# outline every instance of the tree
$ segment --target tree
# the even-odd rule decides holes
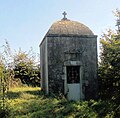
[[[24,52],[20,49],[18,53],[16,55],[15,53],[14,60],[14,66],[15,78],[20,78],[23,84],[25,84],[33,86],[40,86],[40,70],[38,65],[35,61],[35,57],[31,49],[28,53]]]
[[[100,60],[101,58],[99,65],[99,74],[100,96],[105,99],[107,99],[120,100],[118,99],[120,96],[120,33],[118,32],[116,32],[116,33],[111,30],[107,30],[109,31],[105,34],[105,32],[100,40],[101,45],[101,49]]]
[[[36,61],[36,57],[34,53],[33,52],[32,48],[30,49],[28,53],[21,50],[21,49],[17,52],[16,53],[12,52],[11,48],[8,42],[6,41],[5,45],[1,46],[0,55],[0,81],[1,79],[2,81],[4,76],[4,80],[6,84],[8,88],[11,87],[13,87],[21,85],[21,80],[23,84],[25,84],[35,86],[40,86],[40,68],[37,62]],[[16,79],[17,78],[19,79]]]

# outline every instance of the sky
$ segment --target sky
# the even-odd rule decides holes
[[[65,10],[67,13],[67,18],[74,21],[77,21],[84,24],[90,28],[94,33],[96,35],[98,35],[98,42],[103,32],[105,32],[107,28],[115,29],[116,19],[112,11],[115,11],[116,8],[120,9],[120,0],[0,0],[0,49],[1,51],[1,46],[5,44],[6,39],[9,43],[12,49],[17,51],[20,48],[24,51],[28,52],[32,46],[34,53],[39,53],[39,45],[45,35],[52,24],[57,21],[62,19],[63,18],[62,14]]]

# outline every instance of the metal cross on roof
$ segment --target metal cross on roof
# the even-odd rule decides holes
[[[67,19],[66,16],[68,14],[64,11],[62,14],[65,16],[63,18],[64,20]]]

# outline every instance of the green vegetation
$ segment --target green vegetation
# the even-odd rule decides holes
[[[85,101],[81,102],[77,101],[78,102],[71,101],[67,101],[64,97],[62,98],[54,98],[49,96],[45,96],[40,90],[40,88],[36,87],[35,88],[29,87],[23,87],[19,88],[15,88],[11,89],[8,93],[8,95],[9,101],[8,99],[7,104],[9,107],[9,118],[63,118],[86,118],[118,118],[116,117],[120,116],[120,106],[110,102],[100,101],[102,100],[96,101],[93,100],[89,101]]]
[[[103,99],[111,99],[117,102],[120,102],[119,100],[120,96],[120,34],[119,32],[117,33],[112,32],[114,31],[109,30],[106,34],[105,33],[101,39],[101,56],[100,54],[101,62],[99,64],[99,78],[100,82],[99,80],[100,92],[100,97]]]
[[[97,101],[92,100],[88,101],[78,101],[76,102],[72,101],[68,101],[63,97],[56,97],[46,96],[41,92],[39,87],[35,87],[40,85],[40,78],[39,67],[38,63],[35,62],[35,57],[31,51],[28,53],[19,50],[19,52],[14,54],[11,50],[9,45],[6,41],[6,45],[1,47],[3,47],[4,48],[2,52],[0,50],[0,118],[119,118],[120,116],[120,80],[120,32],[114,32],[110,30],[101,38],[101,53],[100,57],[101,61],[99,63],[98,80],[99,78],[99,100]],[[26,87],[23,87],[17,88],[20,86],[26,86]],[[27,87],[26,85],[31,86],[33,87]]]
[[[29,86],[32,86],[37,87],[35,86],[40,86],[40,67],[38,62],[37,61],[36,56],[32,49],[32,48],[27,52],[25,52],[20,49],[19,49],[18,53],[17,51],[13,52],[8,42],[6,40],[5,45],[4,45],[0,47],[0,82],[2,78],[1,76],[5,76],[6,81],[7,79],[7,84],[10,84],[6,86],[13,87],[15,85],[14,82],[16,83],[17,86],[17,81],[19,85],[20,81],[22,84],[25,84]],[[12,82],[13,81],[13,84]]]
[[[15,74],[14,78],[19,78],[23,84],[27,84],[29,86],[35,86],[33,87],[38,86],[40,86],[40,69],[39,65],[34,61],[36,60],[35,57],[34,53],[33,53],[31,49],[29,52],[30,53],[23,52],[22,50],[18,50],[20,51],[16,54],[15,55],[13,60],[15,61],[13,61],[14,65],[13,69],[14,71],[14,76]]]
[[[1,46],[0,47],[0,118],[7,117],[9,117],[8,116],[10,112],[10,108],[8,104],[8,93],[10,88],[22,86],[28,85],[29,86],[40,86],[40,71],[39,73],[40,68],[38,64],[35,60],[36,60],[35,55],[34,55],[32,50],[31,50],[27,53],[20,50],[19,51],[18,53],[13,53],[7,41],[6,41],[5,45]]]

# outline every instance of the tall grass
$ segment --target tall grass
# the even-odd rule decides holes
[[[40,90],[40,88],[36,87],[37,88],[27,87],[22,87],[20,88],[15,88],[11,89],[8,93],[8,97],[9,99],[8,101],[10,110],[10,114],[9,118],[119,118],[120,114],[120,105],[116,105],[112,103],[99,100],[100,101],[93,101],[95,100],[87,101],[82,101],[84,102],[76,101],[78,102],[71,101],[67,101],[64,97],[59,99],[60,98],[54,98],[49,96],[45,96]]]

